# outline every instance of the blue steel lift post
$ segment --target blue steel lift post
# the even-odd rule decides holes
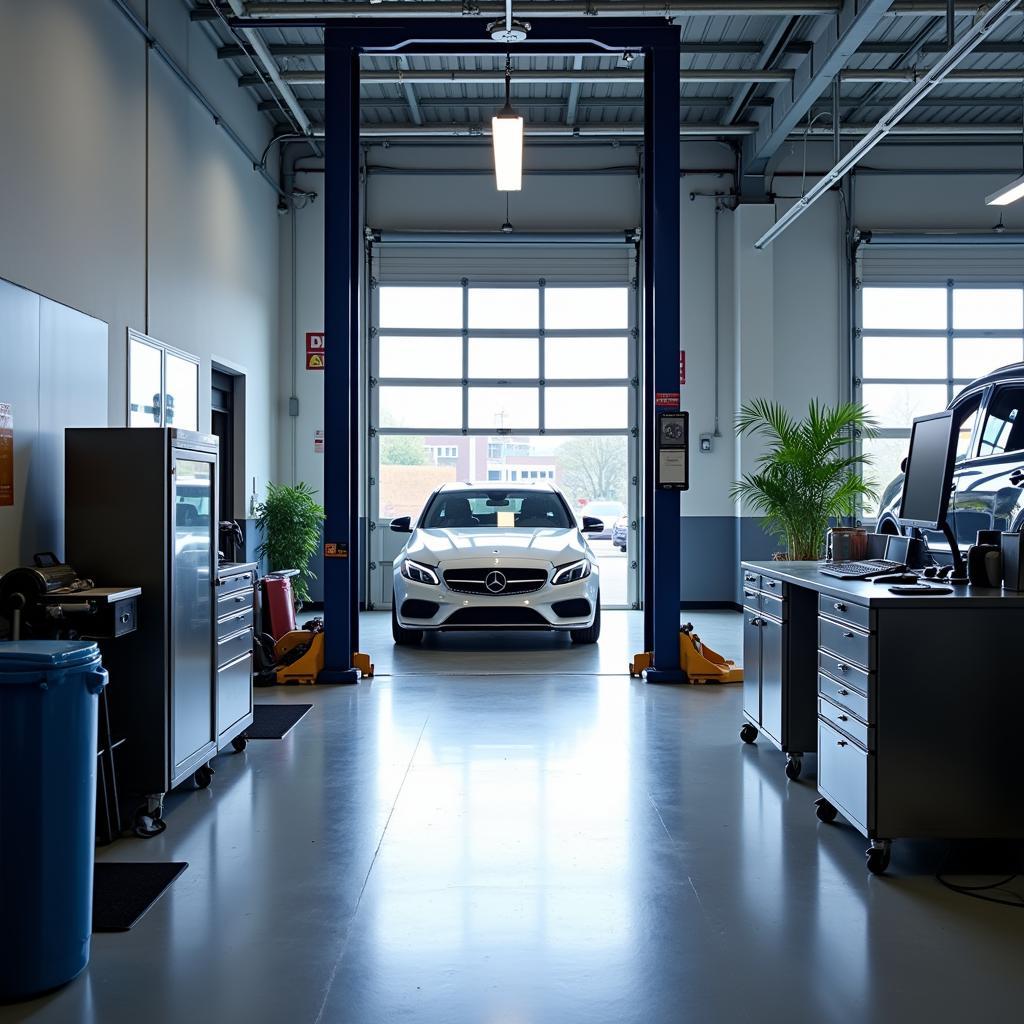
[[[358,647],[359,449],[358,421],[361,241],[359,230],[359,55],[363,52],[470,54],[503,53],[503,45],[490,42],[483,19],[422,19],[408,25],[393,21],[339,25],[298,18],[277,25],[324,28],[326,49],[325,292],[325,330],[333,348],[325,369],[325,540],[346,557],[325,558],[324,579],[326,650],[322,682],[354,682],[359,678],[352,659]],[[644,52],[645,62],[646,108],[643,230],[645,249],[644,435],[646,483],[645,590],[645,640],[654,657],[648,680],[672,683],[683,680],[679,658],[680,525],[678,492],[654,490],[655,391],[678,392],[680,286],[678,26],[644,19],[542,19],[527,42],[515,45],[515,52],[529,54]],[[266,27],[260,20],[235,19],[238,26]],[[668,568],[655,573],[656,563]]]

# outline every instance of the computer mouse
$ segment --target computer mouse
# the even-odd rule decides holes
[[[952,566],[943,566],[939,568],[937,574],[937,578],[942,579],[946,579],[952,572]]]
[[[922,572],[922,575],[927,578],[932,578],[936,576],[938,571],[938,567],[931,565],[924,568]]]

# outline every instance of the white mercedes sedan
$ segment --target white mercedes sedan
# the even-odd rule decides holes
[[[392,520],[391,531],[411,534],[393,564],[392,628],[395,644],[408,645],[419,643],[425,631],[452,630],[567,630],[575,644],[596,643],[600,632],[599,568],[597,559],[582,533],[602,530],[602,520],[584,516],[581,531],[563,494],[549,485],[445,484],[432,494],[414,527],[409,516]]]

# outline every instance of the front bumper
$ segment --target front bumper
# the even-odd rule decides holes
[[[394,604],[397,620],[403,628],[428,631],[476,629],[487,630],[510,629],[575,630],[588,628],[593,625],[599,598],[599,570],[594,563],[590,576],[573,583],[553,585],[549,582],[537,591],[522,595],[469,595],[450,590],[443,581],[437,586],[409,581],[396,569],[394,573]]]

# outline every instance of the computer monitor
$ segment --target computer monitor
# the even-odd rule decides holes
[[[934,530],[944,530],[946,521],[954,466],[956,437],[953,425],[953,412],[947,411],[914,419],[898,518],[902,525]]]

